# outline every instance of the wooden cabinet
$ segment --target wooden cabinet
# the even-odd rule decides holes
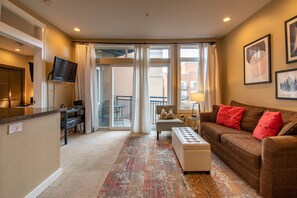
[[[25,70],[22,68],[12,67],[8,66],[0,65],[0,107],[13,107],[18,106],[25,103],[24,102],[24,72]]]
[[[80,124],[84,125],[83,126],[83,132],[85,132],[85,111],[83,107],[74,107],[76,108],[65,109],[61,110],[61,123],[60,125],[61,131],[64,131],[64,138],[65,146],[67,143],[67,133],[69,129],[74,128],[74,132],[77,132],[77,126]]]

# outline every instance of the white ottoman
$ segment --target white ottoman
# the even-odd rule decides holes
[[[210,144],[207,142],[200,136],[196,133],[189,127],[172,127],[172,145],[176,155],[184,172],[189,171],[206,171],[210,172],[211,168],[211,155]]]

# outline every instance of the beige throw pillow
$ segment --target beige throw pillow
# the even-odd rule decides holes
[[[167,114],[166,110],[162,108],[160,114],[160,119],[167,119]]]
[[[174,119],[173,109],[170,109],[167,114],[167,119]]]

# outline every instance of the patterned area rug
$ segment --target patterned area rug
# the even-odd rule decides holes
[[[128,138],[117,159],[112,169],[109,173],[99,193],[98,197],[140,197],[193,197],[260,197],[254,189],[253,189],[217,157],[212,153],[212,165],[211,174],[201,173],[195,172],[184,175],[171,146],[171,135],[167,135],[163,134],[158,142],[155,135],[132,136]]]

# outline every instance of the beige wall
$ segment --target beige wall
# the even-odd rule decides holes
[[[46,25],[45,38],[45,50],[46,72],[46,78],[52,70],[54,59],[54,55],[64,59],[73,61],[74,57],[73,48],[71,42],[71,38],[47,21],[22,4],[19,0],[9,0],[14,4],[33,16],[38,19]],[[49,90],[48,92],[49,96],[48,98],[50,103],[48,104],[52,107],[53,103],[55,107],[59,107],[61,103],[67,106],[71,106],[74,99],[74,83],[57,83],[53,84],[53,82],[49,80],[48,85]],[[55,93],[52,92],[55,90]]]
[[[0,197],[7,197],[11,198],[24,197],[51,175],[60,168],[60,130],[59,126],[60,120],[60,112],[26,120],[20,121],[23,125],[23,130],[19,133],[8,135],[8,124],[4,124],[0,125]]]
[[[25,102],[26,104],[30,104],[30,97],[33,97],[33,84],[31,81],[31,80],[28,61],[32,61],[32,57],[28,57],[20,54],[4,50],[5,49],[0,49],[0,64],[4,64],[4,65],[22,68],[26,69],[25,70]]]
[[[53,67],[54,57],[57,56],[64,59],[73,61],[73,56],[72,52],[71,39],[64,34],[60,31],[52,26],[47,26],[46,37],[46,58],[47,76],[51,72]],[[62,104],[66,105],[66,107],[71,107],[74,99],[74,83],[65,83],[48,81],[49,85],[49,101],[53,100],[54,107],[58,107]]]
[[[230,33],[223,39],[222,46],[222,73],[223,103],[228,104],[231,100],[235,100],[249,104],[280,108],[284,109],[297,110],[297,100],[283,100],[275,99],[275,71],[297,68],[297,63],[286,64],[285,37],[284,21],[297,15],[297,0],[274,0],[253,16],[246,21],[241,25]],[[251,85],[244,85],[243,45],[244,46],[268,34],[271,34],[271,55],[272,83]]]

